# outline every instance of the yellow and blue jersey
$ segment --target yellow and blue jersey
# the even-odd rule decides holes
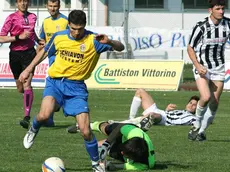
[[[44,19],[40,33],[40,35],[39,35],[42,40],[43,38],[46,42],[50,42],[49,41],[53,35],[55,33],[59,31],[65,30],[68,29],[68,18],[64,15],[60,13],[59,17],[54,19],[50,16]]]
[[[95,39],[94,40],[95,35],[93,32],[86,30],[84,31],[84,35],[81,39],[77,40],[70,35],[70,30],[69,29],[55,33],[49,42],[45,47],[45,53],[47,51],[49,59],[54,57],[54,60],[48,71],[48,75],[52,78],[65,78],[71,80],[85,80],[89,78],[98,61],[99,57],[101,53],[112,49],[111,45],[106,44],[102,44]]]

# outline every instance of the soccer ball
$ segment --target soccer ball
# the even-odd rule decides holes
[[[59,158],[57,157],[51,157],[47,159],[46,159],[42,165],[42,172],[65,172],[64,162]]]

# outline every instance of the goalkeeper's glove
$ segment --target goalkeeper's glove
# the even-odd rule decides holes
[[[110,144],[106,141],[100,146],[98,152],[99,150],[99,157],[101,161],[102,159],[102,162],[105,158],[107,154],[110,149]]]

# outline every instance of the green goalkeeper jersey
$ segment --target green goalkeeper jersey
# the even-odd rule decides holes
[[[151,168],[153,168],[155,164],[155,159],[154,148],[151,140],[147,134],[144,131],[137,127],[133,125],[125,125],[120,128],[120,131],[122,135],[122,143],[123,143],[128,140],[134,137],[138,137],[143,138],[146,142],[148,146],[149,157],[148,158],[148,165],[140,163],[134,162],[133,161],[128,159],[124,157],[125,160],[124,169],[129,170],[145,170]]]

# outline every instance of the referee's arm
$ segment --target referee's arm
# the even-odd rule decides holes
[[[0,36],[0,43],[7,43],[14,42],[18,40],[22,40],[26,39],[30,36],[30,32],[26,31],[22,33],[22,34],[14,36],[2,36],[4,35]]]

